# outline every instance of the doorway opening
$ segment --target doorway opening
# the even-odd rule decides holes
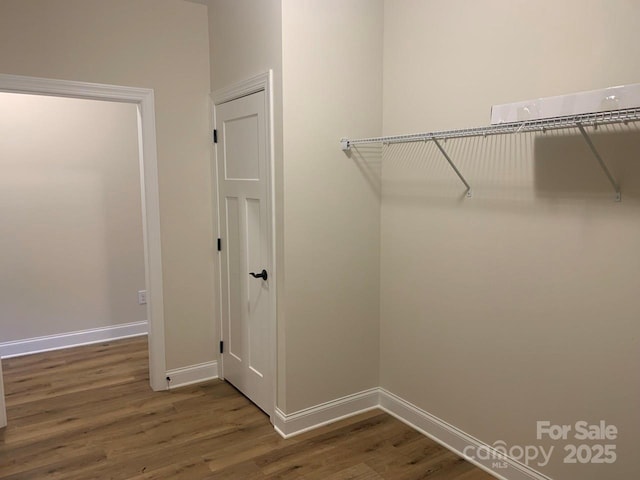
[[[112,105],[125,103],[130,108],[122,110],[135,128],[132,139],[136,144],[137,165],[133,167],[139,182],[138,198],[134,207],[137,211],[131,214],[138,217],[140,230],[132,244],[138,242],[142,258],[138,269],[133,268],[131,275],[138,278],[133,281],[144,286],[136,289],[141,292],[141,297],[134,302],[145,306],[140,306],[147,321],[149,360],[149,377],[152,390],[166,390],[166,378],[160,234],[157,163],[153,90],[136,88],[8,75],[0,75],[0,92],[44,96],[53,101],[58,97],[107,102]],[[70,184],[68,175],[53,180],[60,180],[57,190],[63,193],[66,185],[85,190],[86,198],[98,197],[95,204],[76,207],[79,218],[83,224],[90,223],[101,203],[99,196],[104,195],[106,186],[103,179],[97,180],[83,172],[87,178],[75,178]],[[31,192],[38,192],[38,179],[43,186],[47,180],[46,175],[40,175],[35,179],[25,171],[23,176],[31,185]],[[109,262],[109,258],[86,250],[80,264],[93,261]],[[90,232],[95,236],[119,225],[113,226],[99,225]],[[126,262],[120,258],[121,278],[128,278]],[[117,233],[120,237],[137,234],[123,224],[124,229]],[[112,280],[108,287],[116,290],[121,287],[118,280]],[[137,321],[128,324],[129,332],[135,334]],[[38,143],[38,131],[33,133],[31,142]],[[33,241],[47,242],[54,239],[40,238]],[[117,200],[117,194],[110,193],[111,198]],[[60,230],[64,232],[64,225],[60,225]],[[60,278],[59,282],[65,282],[66,278]]]

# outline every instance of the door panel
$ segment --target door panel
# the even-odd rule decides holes
[[[268,335],[264,327],[269,324],[262,320],[268,318],[269,312],[264,310],[268,304],[263,297],[268,296],[268,289],[264,282],[255,282],[249,281],[249,307],[251,326],[249,334],[249,346],[248,351],[250,352],[249,367],[257,374],[262,376],[266,366],[266,345],[263,339]],[[265,262],[266,252],[263,252],[261,239],[265,237],[264,233],[265,227],[264,222],[265,216],[259,199],[247,199],[247,208],[248,256],[249,270],[256,273],[261,271]]]
[[[221,259],[222,338],[226,347],[222,357],[222,371],[225,378],[267,413],[272,414],[274,409],[273,354],[271,350],[273,335],[271,312],[271,278],[264,279],[251,277],[250,273],[260,274],[263,270],[272,271],[271,242],[270,191],[265,96],[265,92],[260,92],[216,106],[216,123],[218,134],[216,153],[220,220],[223,246]]]
[[[225,146],[226,153],[224,157],[225,161],[225,178],[228,180],[259,180],[260,176],[258,132],[259,122],[258,114],[236,119],[225,122],[224,127],[225,138],[227,142]]]
[[[242,290],[241,271],[243,271],[242,266],[241,250],[240,211],[238,198],[230,197],[225,198],[227,226],[226,233],[226,264],[228,265],[227,286],[228,305],[230,318],[240,318],[242,314],[241,308]],[[229,354],[234,356],[240,361],[242,361],[243,343],[243,335],[241,329],[241,322],[230,323],[229,333],[227,342]]]

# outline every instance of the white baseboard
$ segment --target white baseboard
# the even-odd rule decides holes
[[[497,454],[497,458],[488,460],[477,460],[466,456],[463,452],[476,452],[480,451],[489,452],[495,451],[492,447],[455,427],[384,389],[380,388],[379,394],[380,403],[379,408],[386,412],[482,469],[501,480],[551,480],[550,478],[514,459]]]
[[[375,388],[344,397],[296,412],[287,415],[276,407],[274,418],[274,428],[285,439],[343,419],[377,408],[391,415],[492,475],[500,480],[552,480],[547,476],[543,475],[532,468],[514,459],[502,455],[492,447],[392,393],[382,388]],[[468,452],[495,452],[498,458],[487,460],[475,459],[463,453]]]
[[[126,338],[148,334],[148,326],[147,321],[136,322],[58,334],[0,343],[0,358],[7,358],[55,350]]]
[[[378,388],[371,389],[347,396],[312,407],[289,414],[283,413],[280,409],[276,408],[274,419],[274,427],[279,434],[284,438],[288,438],[305,432],[375,408],[378,406]]]
[[[218,367],[217,361],[213,361],[170,370],[165,373],[169,378],[168,383],[169,389],[172,389],[219,378]]]

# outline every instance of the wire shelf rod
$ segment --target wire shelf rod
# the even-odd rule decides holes
[[[633,108],[580,114],[567,116],[490,125],[489,126],[411,134],[364,138],[351,140],[343,137],[340,142],[341,146],[344,151],[350,150],[352,146],[376,143],[388,144],[424,141],[433,141],[467,189],[467,196],[471,198],[471,188],[438,140],[457,138],[509,134],[525,132],[546,132],[550,130],[577,128],[614,189],[616,194],[615,201],[621,202],[621,192],[619,184],[596,148],[586,130],[584,126],[591,126],[595,128],[601,125],[635,122],[640,120],[640,107]]]
[[[549,130],[576,128],[580,125],[593,126],[640,121],[640,108],[631,108],[629,109],[615,110],[604,112],[596,112],[560,117],[490,125],[488,126],[410,134],[353,139],[344,138],[340,141],[343,150],[348,150],[351,146],[375,143],[391,144],[433,140],[444,140],[448,139],[529,132],[545,132]]]

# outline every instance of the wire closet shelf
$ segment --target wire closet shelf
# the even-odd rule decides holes
[[[640,121],[640,108],[625,109],[586,113],[560,117],[495,124],[480,127],[409,134],[352,139],[342,138],[340,142],[342,150],[347,151],[358,145],[380,143],[387,145],[397,143],[404,143],[424,141],[433,141],[467,189],[467,196],[471,198],[471,187],[459,171],[438,140],[483,136],[520,133],[525,132],[537,132],[546,133],[547,131],[574,128],[578,129],[615,190],[616,194],[615,201],[621,201],[621,192],[618,184],[594,145],[585,128],[590,126],[596,129],[599,125],[623,124]]]

